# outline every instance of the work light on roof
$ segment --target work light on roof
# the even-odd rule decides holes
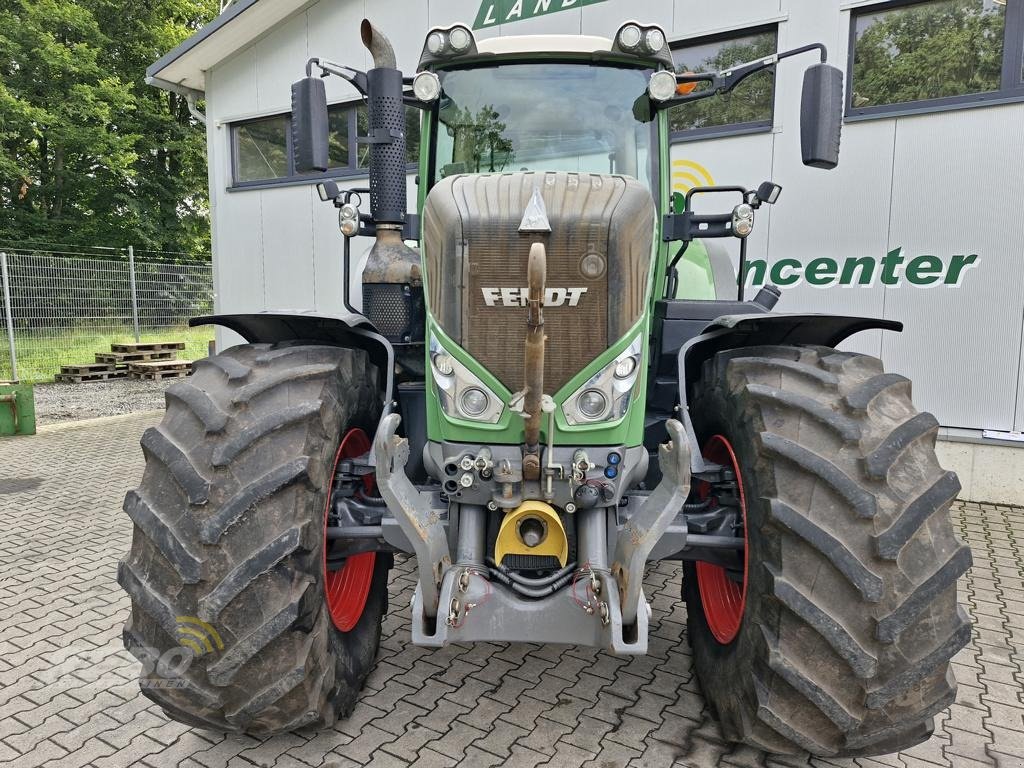
[[[466,27],[460,26],[455,26],[449,31],[448,40],[453,51],[457,53],[463,53],[468,49],[472,41],[472,36],[470,32]]]
[[[431,30],[427,37],[425,48],[427,54],[435,59],[467,55],[475,52],[475,43],[473,35],[469,28],[463,25],[456,25],[447,29],[437,29]]]
[[[618,38],[618,42],[623,49],[632,51],[638,47],[642,39],[642,32],[638,26],[634,24],[627,24],[619,31]]]
[[[444,34],[439,31],[434,31],[429,34],[427,38],[426,45],[429,52],[433,55],[438,56],[443,52],[446,46],[446,39]]]
[[[650,28],[644,36],[644,40],[647,50],[652,53],[660,51],[665,46],[665,36],[663,31],[658,28]]]
[[[626,53],[645,56],[659,54],[666,49],[666,35],[659,26],[642,24],[632,21],[624,23],[615,36],[614,49]]]

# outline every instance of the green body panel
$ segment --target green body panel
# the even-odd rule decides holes
[[[665,110],[657,114],[659,184],[654,239],[655,258],[651,261],[652,276],[648,281],[649,293],[647,309],[636,325],[575,376],[552,397],[556,403],[554,444],[561,446],[595,446],[612,445],[637,446],[643,443],[647,374],[654,303],[664,295],[667,264],[679,245],[661,242],[662,215],[671,211],[672,202],[668,118]],[[639,333],[645,338],[638,379],[629,408],[621,420],[594,425],[573,426],[566,423],[561,410],[562,403],[634,341]],[[497,424],[488,424],[453,418],[443,412],[432,376],[428,345],[426,368],[427,431],[430,439],[475,444],[521,444],[524,439],[523,418],[506,408]],[[715,290],[711,267],[705,247],[693,242],[680,264],[681,281],[677,296],[696,299],[715,299]],[[427,330],[454,358],[471,371],[507,405],[512,393],[471,356],[444,334],[427,308]],[[417,198],[419,214],[422,218],[430,169],[431,121],[425,112],[421,124],[421,147]],[[510,354],[524,354],[523,339],[509,339]],[[544,417],[542,429],[543,443],[548,444],[548,417]],[[537,56],[538,61],[552,59],[546,56]],[[426,264],[422,265],[426,285]]]
[[[650,314],[646,313],[639,323],[625,336],[610,347],[552,396],[556,403],[554,440],[556,445],[591,446],[617,445],[634,446],[642,444],[644,421],[643,402],[647,379],[648,345],[644,345],[639,374],[631,405],[621,420],[599,424],[572,426],[566,423],[561,412],[561,404],[593,375],[607,365],[641,334],[648,339],[650,334]],[[428,359],[426,380],[427,428],[430,439],[479,444],[518,444],[524,441],[524,425],[522,417],[507,408],[512,393],[471,356],[444,334],[432,318],[428,317],[428,331],[455,359],[474,373],[507,406],[497,424],[487,424],[454,418],[445,414],[440,404]],[[543,443],[548,444],[548,418],[544,417],[542,428]]]
[[[717,299],[713,273],[707,250],[703,242],[695,239],[690,245],[683,257],[677,265],[679,279],[674,298],[694,300],[713,300]]]
[[[32,385],[27,383],[18,383],[0,382],[0,436],[23,435],[33,435],[36,431],[36,425],[34,403],[34,394]]]

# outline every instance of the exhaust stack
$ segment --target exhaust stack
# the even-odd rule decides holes
[[[361,22],[360,33],[362,42],[371,54],[375,68],[397,69],[396,59],[393,47],[387,37],[366,18]]]
[[[396,346],[396,359],[401,367],[417,374],[423,373],[423,321],[422,277],[419,254],[404,244],[403,233],[407,207],[407,165],[402,73],[397,67],[393,46],[382,31],[365,18],[360,29],[362,42],[372,56],[374,67],[366,73],[367,87],[368,136],[361,140],[369,144],[369,165],[370,213],[375,224],[376,236],[362,275],[364,314],[385,337]],[[404,311],[396,315],[394,307],[402,307]]]

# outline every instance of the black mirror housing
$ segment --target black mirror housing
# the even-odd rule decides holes
[[[306,77],[292,84],[292,110],[290,126],[294,166],[297,173],[322,172],[328,170],[329,163],[328,128],[328,115],[325,83],[322,79],[315,77]]]
[[[805,72],[801,106],[801,144],[804,165],[824,169],[832,169],[838,165],[843,114],[843,74],[841,70],[828,64],[823,63],[810,66]]]

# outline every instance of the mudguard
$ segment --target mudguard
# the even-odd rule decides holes
[[[688,409],[689,387],[698,379],[704,362],[723,350],[764,345],[816,345],[834,347],[854,334],[866,330],[877,329],[901,332],[904,324],[897,321],[850,316],[811,314],[772,313],[760,314],[725,315],[712,321],[701,334],[691,339],[680,348],[678,355],[678,367],[680,412],[690,447],[691,473],[707,471]]]
[[[256,313],[210,315],[193,318],[188,324],[192,327],[209,324],[220,326],[236,332],[250,343],[276,343],[292,341],[299,341],[317,344],[365,349],[373,362],[384,374],[384,404],[390,404],[393,398],[394,368],[395,353],[392,345],[374,329],[373,325],[363,316],[356,314],[334,315],[298,312],[260,312]]]

